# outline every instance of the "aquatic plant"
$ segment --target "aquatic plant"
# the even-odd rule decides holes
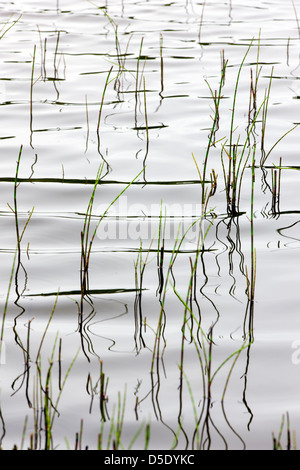
[[[261,86],[260,34],[254,61],[247,65],[247,60],[254,49],[254,38],[247,46],[238,65],[231,66],[223,49],[220,54],[221,70],[216,88],[206,80],[211,108],[211,121],[207,137],[202,143],[205,152],[192,153],[195,178],[187,181],[164,181],[165,185],[195,183],[200,190],[201,218],[193,215],[191,225],[183,235],[179,228],[169,248],[166,228],[171,219],[161,206],[156,247],[153,240],[139,240],[135,247],[117,249],[113,255],[119,263],[122,249],[132,269],[132,252],[134,272],[128,272],[128,279],[133,285],[132,289],[91,288],[91,275],[97,283],[97,269],[91,272],[91,261],[96,254],[95,243],[97,232],[112,206],[131,185],[155,189],[162,181],[151,181],[145,165],[152,166],[152,130],[167,126],[150,126],[157,112],[170,102],[168,72],[173,56],[169,54],[168,29],[148,46],[144,32],[120,31],[124,21],[110,12],[110,6],[96,6],[106,35],[114,53],[101,54],[110,65],[95,73],[104,73],[104,87],[94,102],[88,100],[87,90],[76,103],[58,102],[59,94],[60,67],[65,62],[61,47],[63,29],[51,31],[53,54],[49,54],[49,42],[37,25],[40,43],[40,65],[37,58],[37,45],[30,46],[28,65],[26,112],[29,118],[30,145],[30,177],[20,177],[22,146],[19,152],[15,176],[1,175],[0,182],[12,184],[13,196],[10,215],[16,239],[16,250],[9,248],[14,256],[3,308],[0,342],[0,351],[9,335],[8,316],[13,316],[13,340],[22,354],[12,384],[12,399],[18,394],[29,410],[20,426],[21,445],[16,444],[15,449],[54,450],[64,445],[55,438],[64,412],[61,398],[72,386],[71,371],[81,353],[84,366],[80,371],[82,391],[86,399],[88,418],[75,415],[77,420],[66,432],[65,441],[67,449],[84,450],[90,448],[120,450],[138,448],[148,449],[159,425],[163,429],[170,449],[213,449],[216,441],[227,450],[231,437],[238,440],[237,446],[247,448],[242,427],[235,427],[227,410],[229,388],[236,374],[241,393],[240,404],[244,407],[247,422],[243,428],[248,432],[254,415],[247,400],[247,385],[251,351],[255,333],[254,310],[257,287],[257,259],[255,231],[257,174],[262,174],[262,193],[267,189],[270,200],[263,215],[275,219],[281,215],[282,178],[287,167],[280,156],[278,165],[268,164],[275,148],[296,126],[285,132],[268,147],[268,138],[271,92],[274,75],[273,67],[263,90]],[[74,257],[77,268],[80,256],[79,288],[27,295],[27,274],[22,256],[26,253],[30,261],[29,243],[23,247],[26,232],[34,212],[34,207],[24,216],[19,210],[19,185],[38,188],[36,183],[62,185],[63,189],[90,187],[86,210],[81,213],[76,207],[70,217],[80,223]],[[77,106],[81,117],[87,157],[84,164],[96,164],[95,178],[69,178],[61,161],[62,177],[34,177],[39,150],[33,147],[35,115],[35,85],[41,78],[45,87],[49,81],[53,82],[56,99],[51,106]],[[139,150],[132,156],[142,155],[142,170],[131,182],[104,179],[113,168],[103,148],[102,126],[106,119],[106,97],[109,90],[117,97],[108,106],[120,109],[124,102],[128,108],[131,135],[138,138]],[[121,377],[122,385],[117,387],[109,375],[109,359],[119,352],[113,322],[111,339],[104,333],[103,322],[120,317],[126,313],[126,326],[133,333],[128,335],[129,354],[142,362],[143,379],[136,377],[137,386],[128,388],[127,376]],[[64,301],[63,308],[71,303],[70,328],[79,347],[76,354],[65,365],[65,341],[59,332],[50,336],[59,299]],[[102,213],[95,212],[95,202],[102,185],[120,184],[124,189],[111,199]],[[273,449],[296,448],[296,437],[291,435],[289,417],[287,413],[286,447],[284,443],[284,416],[278,436],[273,433]],[[237,328],[224,341],[221,308],[228,299],[233,302],[232,315]],[[244,119],[238,120],[242,73],[249,72],[249,94],[243,102]],[[7,430],[5,409],[0,407],[0,448],[6,447]],[[125,310],[115,318],[111,306],[116,293],[125,294],[120,303]],[[94,420],[94,438],[85,445],[84,433],[88,419]],[[198,41],[201,49],[206,1],[200,7]],[[54,305],[45,312],[43,305],[33,299],[47,300],[55,295]],[[196,228],[198,237],[185,249],[188,232]],[[152,58],[154,66],[151,72],[159,84],[156,88],[148,77],[148,66]],[[210,208],[218,197],[225,205],[225,213],[217,213],[218,207]],[[241,231],[247,229],[247,257],[242,246]],[[10,24],[11,17],[0,32],[0,40],[18,20]],[[9,299],[15,281],[15,300],[10,311]],[[164,399],[172,404],[172,414],[164,408]],[[128,52],[132,39],[137,40],[134,53]],[[23,316],[27,308],[26,300],[32,300],[27,309],[35,315]],[[250,209],[245,218],[241,201]],[[229,120],[224,108],[230,99]],[[230,68],[234,77],[230,84],[227,78]],[[298,223],[276,230],[278,234]],[[95,141],[91,136],[91,128],[96,132]],[[150,419],[142,419],[146,409]],[[20,283],[23,272],[25,277],[24,285]],[[298,27],[297,10],[293,4]],[[154,57],[147,56],[150,49]],[[128,56],[132,64],[127,67]]]
[[[273,446],[273,450],[284,450],[284,448],[289,451],[292,450],[297,450],[296,439],[296,435],[295,431],[291,432],[290,423],[289,413],[287,411],[285,419],[285,415],[282,415],[282,418],[279,432],[276,438],[274,431],[272,434]],[[283,433],[285,425],[285,420],[286,422],[286,442],[285,447],[282,442]]]

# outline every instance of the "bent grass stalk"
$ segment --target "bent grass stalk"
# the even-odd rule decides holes
[[[175,287],[175,283],[171,284],[173,291],[184,307],[184,314],[182,330],[181,361],[179,366],[181,377],[181,388],[183,382],[182,377],[186,382],[191,400],[194,417],[196,423],[194,437],[197,446],[201,446],[202,438],[199,431],[200,422],[204,408],[202,409],[199,421],[191,386],[184,371],[184,350],[186,342],[185,328],[188,328],[200,362],[205,390],[203,398],[210,398],[212,384],[219,371],[233,358],[233,362],[226,379],[221,402],[223,407],[228,384],[235,366],[240,355],[244,349],[249,347],[253,340],[246,337],[241,348],[229,355],[212,373],[212,328],[207,336],[202,329],[200,321],[195,316],[192,308],[189,304],[193,285],[193,278],[196,272],[200,246],[198,246],[195,262],[191,264],[191,276],[186,299],[182,298]],[[262,108],[265,122],[270,91],[270,86],[266,93],[264,101],[256,112],[247,133],[246,140],[239,154],[238,151],[239,137],[236,145],[233,141],[233,129],[237,90],[242,66],[249,51],[250,45],[239,69],[235,90],[229,140],[229,151],[225,148],[226,142],[222,147],[221,159],[225,151],[229,160],[228,174],[226,179],[225,165],[223,161],[224,180],[232,185],[232,192],[226,194],[230,204],[229,211],[231,215],[237,215],[243,175],[250,156],[250,151],[246,155],[246,148],[250,142],[251,135]],[[81,299],[88,294],[89,288],[88,278],[90,257],[94,240],[98,227],[110,208],[144,170],[140,172],[112,202],[98,220],[95,230],[91,232],[91,226],[96,188],[100,181],[103,167],[103,163],[98,171],[94,187],[87,210],[81,237],[82,254],[81,263]],[[50,450],[53,444],[52,439],[53,422],[57,412],[57,405],[71,368],[79,352],[79,350],[68,370],[63,383],[59,380],[59,394],[55,404],[52,400],[52,389],[51,382],[54,363],[54,353],[59,336],[56,336],[46,376],[45,387],[40,380],[41,391],[44,395],[43,409],[45,438],[45,449]],[[163,265],[164,241],[160,222],[158,257],[158,266],[160,270],[160,286],[161,308],[158,325],[156,332],[151,367],[151,375],[154,371],[154,360],[159,358],[162,333],[162,314],[166,299],[167,288],[176,258],[186,234],[180,239],[178,233],[167,272],[166,281],[163,277]],[[200,171],[194,156],[193,157],[202,186],[202,202],[206,213],[208,201],[215,191],[217,178],[213,169],[211,175],[211,189],[204,188],[205,176],[207,172],[208,154],[211,147],[216,144],[215,135],[218,128],[219,108],[226,65],[224,64],[222,70],[222,76],[218,93],[212,93],[215,107],[215,115],[205,158],[203,176]],[[107,445],[117,450],[123,447],[121,436],[123,431],[126,397],[126,390],[122,401],[120,393],[118,394],[117,419],[116,425],[113,414]],[[251,263],[252,273],[248,288],[248,298],[253,300],[254,296],[255,274],[256,259],[253,249],[253,232],[251,232],[252,242]],[[58,296],[40,343],[36,359],[37,367],[40,367],[42,345],[51,322]],[[100,404],[102,418],[104,414],[103,406],[105,393],[104,376],[101,366],[100,381]],[[2,322],[1,341],[3,337],[5,317],[16,257],[18,252],[16,250]],[[19,252],[22,239],[33,212],[33,208],[20,236],[18,220],[16,218],[16,226]],[[251,219],[253,222],[253,192],[255,161],[255,145],[254,147],[252,169]],[[97,132],[99,132],[100,122],[105,93],[110,77],[111,69],[106,80],[106,84],[102,97],[98,120]],[[192,324],[190,320],[194,320],[203,338],[202,346],[194,334]],[[272,186],[275,195],[280,193],[280,172],[279,183],[275,172]],[[130,450],[142,431],[144,422],[134,435],[129,445]],[[29,365],[30,321],[28,327],[26,364]],[[17,214],[16,193],[21,150],[17,166],[15,189],[15,214]],[[144,94],[147,140],[148,144],[148,130],[145,83],[144,76]],[[145,431],[145,447],[149,447],[150,425],[147,425]],[[98,447],[102,449],[102,439],[105,419],[103,419],[99,436]],[[281,137],[272,147],[266,156],[264,162],[274,148],[296,126]],[[77,436],[76,444],[81,450],[82,442],[82,422],[80,432]],[[256,89],[259,72],[255,84],[251,83],[253,100],[256,100]],[[139,258],[141,278],[140,288],[142,284],[142,278],[146,264],[142,265],[142,257]],[[181,409],[178,421],[179,427],[178,434],[183,431]],[[61,368],[61,344],[60,342],[59,359],[59,365]],[[290,447],[289,421],[288,423],[288,447]],[[280,444],[281,434],[276,441],[276,447]],[[204,380],[206,370],[208,376]],[[188,230],[197,222],[195,221]],[[24,441],[22,437],[22,447]]]
[[[215,108],[214,111],[213,123],[211,129],[208,140],[208,144],[206,149],[206,153],[204,159],[202,178],[200,173],[199,168],[197,168],[201,183],[202,187],[202,206],[205,207],[206,196],[205,181],[209,155],[211,147],[215,145],[215,136],[218,128],[219,122],[219,110],[220,104],[222,97],[222,89],[224,85],[225,81],[225,77],[226,69],[228,61],[223,60],[222,63],[221,73],[221,77],[218,90],[214,92],[207,81],[206,82],[210,90],[213,100]]]
[[[299,123],[298,123],[286,132],[276,141],[268,152],[265,156],[262,162],[262,166],[264,166],[268,157],[269,157],[271,153],[274,149],[285,137],[299,126]]]
[[[199,178],[202,188],[202,214],[204,215],[207,211],[209,201],[211,197],[215,195],[217,187],[217,183],[218,175],[216,175],[215,171],[213,168],[210,174],[210,181],[205,181],[204,179],[204,175],[202,178],[201,173],[198,164],[195,157],[193,153],[192,152],[192,157],[196,167]],[[208,193],[208,189],[207,187],[204,191],[204,187],[205,183],[209,183],[210,182],[210,189]]]
[[[9,30],[15,26],[21,18],[23,16],[21,15],[3,32],[2,32],[9,23],[12,18],[14,15],[13,13],[8,20],[7,20],[3,26],[0,31],[0,40],[7,34]]]
[[[89,269],[90,257],[94,240],[100,225],[109,210],[115,203],[144,171],[143,168],[132,181],[118,194],[108,206],[107,208],[100,217],[90,238],[90,228],[94,201],[96,189],[99,183],[103,168],[104,163],[102,163],[99,168],[92,193],[89,202],[84,222],[83,230],[81,232],[81,260],[80,277],[81,293],[80,314],[83,315],[83,303],[84,297],[88,294],[89,286]]]
[[[113,66],[112,66],[109,71],[107,76],[102,94],[102,95],[98,116],[98,118],[96,131],[98,143],[98,153],[101,157],[103,161],[106,165],[106,174],[110,172],[110,167],[108,163],[104,157],[101,152],[101,147],[100,130],[100,126],[102,113],[104,102],[104,100],[108,85],[114,80],[110,80],[110,76],[112,72],[113,68]]]

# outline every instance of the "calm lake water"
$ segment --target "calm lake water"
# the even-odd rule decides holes
[[[108,440],[111,428],[115,441],[121,431],[120,448],[143,449],[150,428],[149,449],[271,449],[285,417],[281,443],[285,449],[289,429],[296,445],[300,428],[300,359],[299,272],[300,250],[299,160],[300,35],[300,1],[195,1],[118,0],[101,2],[59,0],[31,1],[0,1],[0,101],[0,264],[1,305],[0,438],[1,447],[72,449],[77,447],[96,449],[100,433],[103,448],[114,445]]]

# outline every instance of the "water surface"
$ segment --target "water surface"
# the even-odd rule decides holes
[[[126,449],[140,428],[132,448],[144,448],[146,424],[150,424],[150,449],[273,449],[272,432],[278,437],[282,416],[286,416],[282,444],[286,447],[287,413],[292,431],[300,426],[298,358],[300,327],[298,318],[299,252],[300,245],[298,128],[299,120],[299,6],[296,2],[188,1],[108,1],[102,4],[85,1],[32,2],[23,0],[16,2],[1,1],[0,79],[1,121],[0,231],[2,336],[1,377],[1,447],[45,448],[45,398],[53,415],[51,449],[73,448],[83,422],[81,447],[97,448],[98,436],[103,426],[105,448],[110,426],[118,421],[118,408],[125,400],[122,444]],[[214,145],[210,149],[205,179],[218,181],[203,218],[201,180],[214,112],[214,92],[218,89],[225,60],[227,64]],[[246,141],[238,215],[228,212],[226,181],[234,147],[240,153]],[[91,245],[87,291],[81,291],[82,231]],[[100,165],[102,169],[94,196],[89,233],[83,230]],[[265,133],[262,140],[263,111],[270,86]],[[258,77],[255,106],[250,91]],[[230,146],[231,110],[235,109],[232,139]],[[179,246],[184,229],[194,224]],[[198,245],[200,229],[206,238]],[[126,189],[106,213],[106,208]],[[176,258],[169,272],[175,246]],[[161,231],[165,222],[165,241]]]

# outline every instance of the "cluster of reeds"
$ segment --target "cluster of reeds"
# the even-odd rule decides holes
[[[196,220],[193,224],[198,226],[198,243],[193,255],[189,256],[190,268],[190,274],[186,296],[182,296],[176,284],[176,261],[179,256],[183,256],[184,251],[181,251],[187,232],[181,237],[175,238],[173,250],[167,250],[165,246],[165,230],[168,219],[161,209],[158,242],[156,252],[158,283],[156,293],[159,303],[159,313],[156,327],[151,326],[149,322],[143,315],[143,305],[142,289],[145,270],[151,261],[149,257],[151,251],[152,241],[148,250],[140,249],[135,267],[136,283],[137,289],[135,307],[136,329],[135,327],[136,349],[138,354],[142,348],[150,347],[145,341],[143,335],[143,326],[154,333],[154,342],[152,347],[151,376],[151,389],[152,405],[156,417],[174,436],[172,448],[182,445],[187,449],[210,449],[213,444],[212,433],[216,431],[211,414],[211,405],[213,398],[215,380],[225,368],[229,368],[224,378],[224,387],[221,399],[221,407],[224,418],[231,430],[232,427],[227,417],[225,407],[225,396],[231,376],[239,358],[244,350],[248,356],[253,339],[253,307],[249,313],[247,305],[244,321],[249,314],[249,328],[244,324],[244,337],[240,347],[223,360],[217,367],[213,361],[213,351],[216,346],[213,336],[215,326],[219,320],[218,314],[206,333],[203,328],[206,315],[203,311],[203,306],[198,294],[197,281],[199,277],[199,263],[204,268],[204,242],[208,233],[212,226],[213,220],[204,228],[205,217]],[[164,357],[167,352],[168,315],[165,307],[169,296],[169,286],[183,308],[181,330],[181,343],[179,347],[179,385],[178,389],[179,397],[177,429],[165,422],[163,409],[160,404],[160,397],[162,385],[162,378],[166,373],[164,362]],[[195,368],[198,363],[200,372],[196,375],[202,378],[202,386],[200,396],[196,399],[186,371],[185,355],[187,349],[190,353],[192,346],[195,350]],[[184,419],[186,404],[186,393],[192,406],[194,417],[194,429],[191,435],[184,423]],[[244,404],[252,419],[251,411],[247,404],[246,396],[248,360],[246,360],[244,395]],[[252,285],[249,294],[252,304],[254,300],[254,285]],[[233,430],[240,440],[244,449],[246,445],[242,437]],[[226,449],[229,447],[225,434],[222,438]],[[144,399],[137,397],[137,408]],[[205,295],[200,287],[201,297]],[[254,275],[250,282],[255,283]],[[201,406],[196,405],[197,401],[201,402]],[[142,257],[144,250],[146,258]]]
[[[57,334],[52,349],[51,354],[47,362],[45,371],[43,370],[45,361],[42,357],[42,350],[46,335],[53,317],[57,303],[58,295],[38,346],[35,358],[32,350],[31,329],[31,325],[35,318],[30,319],[27,324],[27,336],[25,342],[20,343],[23,349],[24,361],[24,369],[22,373],[17,376],[11,384],[12,392],[12,396],[20,392],[23,387],[25,390],[25,395],[28,406],[32,411],[32,418],[28,449],[33,450],[49,450],[53,448],[53,428],[55,417],[59,415],[58,407],[62,392],[74,363],[79,352],[79,350],[63,376],[62,369],[62,340]],[[27,431],[28,421],[28,415],[26,415],[23,428],[21,444],[19,448],[23,451]],[[53,396],[54,386],[52,378],[54,374],[53,369],[55,364],[57,368],[56,372],[58,391],[56,397]],[[6,432],[4,416],[2,414],[3,432],[0,444],[1,449]],[[2,336],[3,339],[3,330],[5,315],[3,315]],[[9,285],[7,297],[8,298],[11,285]],[[55,353],[57,353],[57,359],[55,359]],[[19,447],[15,445],[16,451]]]
[[[205,152],[202,172],[194,154],[194,160],[201,186],[202,216],[194,221],[188,230],[197,225],[198,237],[195,249],[188,256],[189,270],[186,291],[182,294],[176,283],[176,264],[188,231],[180,237],[179,232],[171,250],[166,250],[165,231],[168,216],[161,211],[157,247],[152,250],[152,243],[145,249],[141,243],[135,265],[134,336],[135,350],[137,354],[147,346],[143,333],[149,328],[153,333],[150,367],[151,397],[155,418],[160,421],[172,432],[174,439],[172,448],[176,448],[181,438],[184,442],[183,447],[195,449],[210,449],[212,445],[212,432],[217,432],[228,449],[227,439],[214,423],[212,415],[213,396],[216,379],[224,372],[220,404],[224,419],[229,429],[238,437],[244,449],[245,443],[232,426],[225,411],[225,397],[233,371],[243,351],[248,351],[244,376],[243,402],[250,415],[250,424],[252,417],[246,398],[246,383],[249,364],[249,352],[254,339],[254,309],[256,274],[256,255],[254,235],[254,197],[257,139],[256,128],[261,117],[261,154],[260,167],[263,171],[267,169],[266,161],[275,147],[294,127],[277,140],[269,151],[265,151],[265,138],[272,74],[262,102],[258,104],[258,86],[261,69],[259,65],[259,43],[255,71],[250,70],[250,92],[247,124],[244,137],[236,136],[236,119],[237,101],[240,78],[247,57],[253,45],[252,40],[238,68],[234,89],[228,137],[217,138],[220,129],[221,111],[228,62],[221,52],[221,76],[218,88],[214,91],[208,82],[213,105],[212,123]],[[216,345],[214,333],[219,319],[218,310],[204,292],[207,279],[205,271],[204,242],[214,222],[214,217],[208,217],[210,200],[217,192],[218,176],[214,167],[209,171],[209,157],[213,148],[220,144],[221,165],[223,173],[228,223],[228,242],[231,229],[237,218],[241,213],[240,204],[241,192],[247,165],[251,167],[250,220],[250,267],[244,268],[242,258],[240,268],[246,279],[246,294],[247,302],[243,326],[243,335],[240,346],[216,365],[213,358]],[[79,352],[74,357],[64,374],[62,370],[62,340],[57,333],[47,362],[42,354],[46,336],[53,318],[59,296],[59,292],[34,357],[31,344],[33,318],[28,321],[26,341],[22,341],[17,329],[17,318],[26,311],[18,303],[21,296],[18,286],[19,270],[23,267],[21,257],[21,244],[24,233],[33,213],[33,208],[21,229],[19,223],[17,199],[17,190],[20,183],[19,172],[22,150],[22,146],[18,156],[14,187],[14,203],[10,210],[14,213],[17,243],[2,320],[0,343],[0,359],[9,298],[14,278],[17,298],[14,304],[22,309],[14,323],[15,340],[22,350],[24,361],[24,370],[14,381],[12,385],[14,395],[24,388],[28,406],[32,411],[33,429],[30,433],[28,449],[33,450],[41,449],[50,450],[55,448],[54,431],[54,422],[59,415],[59,405],[61,396]],[[117,26],[102,7],[114,31],[118,65],[117,75],[112,77],[113,67],[109,69],[101,98],[96,129],[98,140],[98,153],[102,157],[88,203],[80,236],[80,271],[79,332],[82,338],[81,349],[89,360],[84,347],[85,335],[85,301],[93,309],[90,293],[90,266],[94,242],[100,225],[110,208],[142,174],[146,184],[145,168],[150,144],[146,85],[144,73],[146,59],[142,54],[143,42],[142,38],[136,63],[135,82],[135,129],[145,131],[146,145],[143,168],[137,176],[120,191],[102,214],[94,214],[94,204],[97,190],[110,168],[101,151],[100,131],[105,97],[108,87],[112,82],[117,93],[121,93],[123,74],[126,70],[125,62],[129,43],[122,55]],[[112,449],[119,450],[125,448],[123,441],[126,400],[126,388],[122,399],[121,392],[111,414],[108,405],[108,377],[104,370],[103,361],[99,359],[99,374],[95,381],[89,372],[86,383],[86,391],[90,399],[89,413],[97,396],[100,411],[97,450]],[[176,429],[166,423],[160,401],[162,371],[166,375],[164,360],[167,349],[167,338],[168,318],[166,306],[171,291],[179,302],[181,315],[178,370],[178,409]],[[155,255],[158,283],[156,293],[159,313],[154,327],[143,314],[143,293],[145,273],[152,251]],[[40,78],[46,80],[47,74],[46,67],[47,39],[43,42],[39,30],[41,50],[41,73],[38,79],[34,80],[36,53],[34,45],[30,86],[30,123],[31,137],[33,132],[33,87]],[[273,216],[280,214],[280,198],[282,161],[280,157],[279,167],[271,167],[271,212]],[[194,391],[186,371],[186,351],[192,349],[202,385]],[[131,449],[144,431],[144,448],[148,449],[150,438],[150,424],[142,422],[126,448]],[[203,298],[210,301],[217,315],[205,331],[206,312],[201,302]],[[188,431],[184,419],[186,396],[192,408],[194,421],[192,434]],[[79,431],[75,433],[75,450],[84,450],[83,437],[84,420],[82,418]],[[58,78],[59,61],[58,54],[60,35],[57,31],[54,59],[54,85]],[[161,98],[164,90],[163,39],[160,35],[160,52]],[[273,436],[274,449],[281,449],[284,418],[278,437]],[[144,126],[138,126],[138,108],[143,96],[143,112]],[[24,424],[20,449],[24,448],[28,425],[27,415]],[[3,431],[0,441],[1,448],[5,434],[5,421],[0,407],[0,419]],[[287,449],[292,447],[289,420],[287,414]],[[89,133],[88,101],[86,96],[87,146]],[[135,414],[138,421],[138,407],[142,401],[136,393]],[[204,276],[204,284],[199,288],[199,274]],[[241,253],[237,240],[234,248]],[[9,30],[11,26],[4,31],[0,39]],[[92,341],[88,345],[93,352]],[[66,437],[67,448],[71,447]]]
[[[199,258],[203,253],[205,239],[212,223],[211,221],[205,230],[203,225],[205,217],[195,220],[189,229],[198,224],[198,241],[194,260],[190,257],[191,272],[186,299],[182,297],[176,286],[176,277],[174,271],[176,260],[180,254],[187,232],[181,237],[176,238],[173,249],[169,253],[169,260],[166,264],[165,232],[167,220],[161,209],[158,242],[156,252],[158,280],[157,296],[160,304],[160,312],[156,329],[152,328],[154,335],[154,341],[151,366],[152,398],[156,418],[163,421],[163,413],[160,407],[159,398],[160,368],[164,368],[163,359],[166,348],[167,315],[165,309],[169,285],[184,308],[181,339],[179,372],[180,376],[180,385],[179,389],[180,405],[178,416],[178,430],[172,430],[174,437],[173,448],[177,445],[180,436],[185,436],[186,446],[191,444],[183,424],[183,391],[186,384],[194,412],[195,420],[195,428],[191,442],[192,448],[211,448],[210,429],[210,407],[213,381],[216,375],[227,362],[234,359],[225,383],[222,401],[222,407],[230,376],[237,359],[245,348],[249,346],[249,337],[246,336],[242,347],[229,356],[215,371],[212,370],[213,326],[209,330],[208,334],[204,333],[201,324],[201,311],[196,287]],[[24,386],[28,405],[33,411],[34,431],[30,433],[30,443],[29,448],[33,450],[43,448],[49,450],[53,448],[53,425],[55,417],[59,415],[58,404],[65,384],[75,360],[70,365],[64,378],[62,378],[61,358],[62,352],[62,340],[59,338],[58,361],[54,360],[58,342],[57,334],[46,369],[43,373],[41,352],[49,326],[52,321],[58,298],[58,294],[37,351],[35,362],[36,373],[30,386],[32,378],[31,325],[33,319],[28,322],[26,344],[20,343],[24,352],[24,371],[15,380],[13,384],[14,394]],[[108,381],[103,371],[103,364],[101,361],[99,378],[94,385],[89,374],[86,389],[91,398],[91,408],[95,395],[99,395],[99,401],[101,420],[101,429],[98,439],[98,449],[109,448],[118,449],[123,446],[121,438],[124,419],[125,397],[122,406],[120,395],[118,403],[117,422],[114,421],[115,411],[110,418],[107,408]],[[93,243],[99,226],[109,208],[128,187],[124,189],[110,205],[105,213],[93,215],[96,188],[101,180],[102,164],[98,172],[88,206],[81,235],[81,302],[80,313],[83,318],[83,302],[89,295],[89,266]],[[144,275],[151,251],[152,242],[143,261],[141,246],[135,266],[136,286],[136,338],[137,351],[146,346],[142,334],[142,327],[147,325],[142,313],[142,295]],[[195,400],[188,377],[185,372],[184,360],[187,344],[194,345],[200,367],[203,383],[203,405],[199,413],[195,405]],[[145,428],[145,448],[149,445],[150,425],[142,424],[129,445],[130,448]],[[14,214],[17,215],[17,197],[18,175],[22,150],[21,148],[17,165],[14,196]],[[26,222],[21,235],[17,216],[16,226],[18,245],[17,253],[21,254],[20,243],[30,218]],[[82,438],[83,420],[80,429],[75,438],[75,449],[83,449]],[[58,388],[57,397],[53,395],[54,387],[53,380],[55,363],[58,368],[57,376]],[[23,449],[28,421],[26,416],[21,447]],[[104,442],[104,430],[109,425],[109,429],[106,446]],[[95,227],[92,228],[93,217],[96,217]],[[140,402],[137,396],[136,410]]]
[[[280,189],[282,157],[278,166],[268,167],[267,161],[278,144],[291,132],[297,128],[297,124],[279,137],[267,152],[265,147],[268,112],[273,74],[272,68],[268,85],[261,101],[259,103],[259,81],[262,69],[259,65],[260,61],[260,36],[258,40],[255,73],[251,67],[250,72],[249,101],[247,114],[248,120],[244,130],[244,135],[238,133],[238,126],[236,122],[237,103],[240,78],[245,65],[245,61],[253,47],[254,38],[250,43],[242,59],[237,71],[233,92],[229,130],[227,135],[221,135],[217,140],[217,134],[221,128],[220,124],[221,118],[221,107],[223,99],[223,94],[228,63],[224,56],[224,51],[221,55],[221,75],[218,88],[214,90],[207,81],[213,105],[212,123],[208,137],[208,141],[203,160],[203,171],[199,170],[200,166],[193,155],[202,188],[202,194],[201,198],[205,214],[210,199],[216,192],[218,177],[214,168],[210,170],[210,175],[208,179],[209,156],[213,147],[220,143],[221,147],[220,153],[226,199],[227,215],[233,217],[241,215],[240,203],[242,188],[245,178],[246,169],[251,165],[251,156],[260,141],[261,156],[259,166],[262,172],[265,185],[269,190],[271,195],[271,216],[278,215],[280,211]],[[271,169],[271,184],[267,183],[267,169]]]

